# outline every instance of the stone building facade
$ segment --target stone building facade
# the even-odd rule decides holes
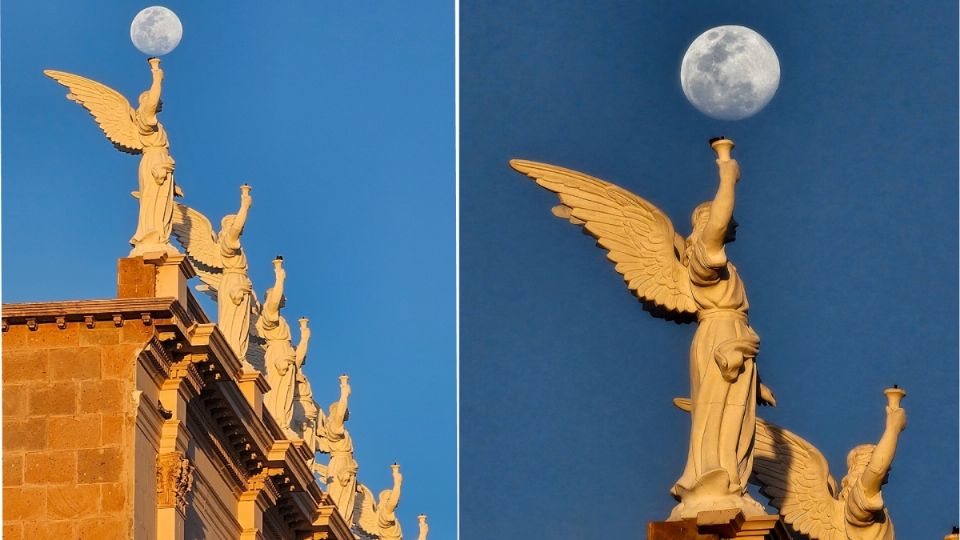
[[[354,539],[349,527],[315,480],[309,464],[314,457],[301,440],[289,440],[262,405],[266,382],[259,372],[244,372],[242,363],[190,293],[187,282],[194,272],[184,256],[150,255],[119,260],[117,299],[10,304],[2,308],[3,414],[3,538],[7,540],[36,539],[230,539],[257,540]]]

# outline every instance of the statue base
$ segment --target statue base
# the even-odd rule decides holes
[[[737,509],[702,511],[694,518],[676,521],[648,522],[647,540],[726,540],[730,539],[745,540],[791,540],[791,536],[778,515],[769,515],[746,517]]]

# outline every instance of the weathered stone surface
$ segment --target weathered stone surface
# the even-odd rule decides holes
[[[23,454],[14,454],[10,452],[4,452],[3,457],[3,483],[4,487],[11,487],[21,485],[23,480]]]
[[[95,380],[82,382],[80,386],[80,413],[92,413],[111,414],[123,412],[126,402],[123,382],[118,380]]]
[[[29,393],[29,414],[34,416],[49,415],[74,415],[77,411],[77,384],[73,382],[64,382],[40,386],[33,385]]]
[[[95,485],[81,485],[69,484],[61,486],[51,486],[47,488],[47,517],[54,519],[75,519],[96,514],[99,508],[99,487]]]
[[[3,352],[2,357],[3,379],[4,385],[48,380],[48,361],[49,355],[47,350],[25,349],[9,349],[6,333],[3,338]]]
[[[5,453],[11,451],[33,451],[45,448],[47,439],[47,418],[39,417],[21,421],[3,419],[3,449]]]
[[[46,438],[47,448],[52,450],[85,449],[95,448],[99,446],[101,441],[100,433],[101,419],[99,414],[63,417],[49,417],[46,428],[47,434]]]
[[[120,448],[96,448],[78,451],[77,476],[79,484],[89,483],[110,482],[119,481],[123,467],[122,454]]]
[[[648,523],[648,527],[647,540],[719,540],[719,536],[712,534],[699,534],[695,518],[680,521],[654,522]]]
[[[77,454],[73,451],[62,451],[60,452],[40,452],[28,453],[24,455],[23,480],[25,484],[53,484],[75,482],[77,474]]]
[[[5,521],[10,521],[32,519],[43,517],[46,511],[46,493],[44,488],[30,487],[20,486],[22,487],[6,488],[3,489],[3,517]]]
[[[50,367],[50,379],[57,381],[83,379],[97,379],[101,378],[100,363],[101,355],[99,347],[91,346],[89,347],[73,347],[50,351],[49,363]]]

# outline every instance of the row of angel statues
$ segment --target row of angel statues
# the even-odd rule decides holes
[[[772,391],[759,381],[758,368],[760,338],[751,326],[745,286],[736,267],[729,261],[726,246],[735,240],[737,224],[733,217],[740,168],[731,155],[734,142],[722,137],[709,141],[717,156],[719,184],[714,198],[696,207],[691,216],[692,232],[686,238],[677,233],[667,215],[653,204],[623,188],[587,174],[544,163],[513,159],[511,166],[558,196],[561,204],[553,208],[553,214],[583,228],[603,248],[628,287],[654,316],[698,325],[689,351],[690,397],[674,401],[691,415],[689,451],[685,468],[670,493],[678,501],[669,520],[696,518],[701,511],[738,508],[746,517],[766,514],[766,509],[748,493],[748,483],[755,483],[794,530],[815,540],[894,539],[893,527],[881,494],[907,417],[899,402],[904,393],[898,388],[887,389],[886,427],[877,445],[859,445],[848,454],[848,473],[838,488],[821,453],[803,438],[756,417],[757,404],[776,405]]]
[[[70,89],[67,98],[85,107],[117,150],[142,156],[138,170],[138,190],[131,194],[139,200],[138,226],[131,240],[131,257],[151,253],[180,253],[170,241],[171,234],[181,243],[202,282],[197,288],[211,297],[217,304],[217,326],[243,364],[244,371],[260,371],[270,386],[264,397],[264,406],[290,440],[303,440],[314,453],[309,464],[358,538],[401,539],[403,534],[395,513],[403,484],[398,464],[392,465],[393,485],[375,500],[369,488],[357,482],[357,468],[352,440],[345,424],[349,417],[348,401],[351,391],[347,376],[340,376],[340,397],[325,412],[315,403],[309,379],[303,372],[310,336],[307,318],[299,319],[300,341],[294,348],[291,328],[282,314],[286,274],[281,257],[273,261],[275,282],[260,301],[255,293],[241,239],[252,203],[251,187],[242,185],[238,212],[222,218],[219,233],[203,214],[173,199],[184,195],[174,179],[175,162],[170,153],[167,134],[157,117],[162,108],[161,91],[164,74],[158,58],[150,58],[151,86],[140,95],[136,109],[119,92],[91,79],[61,71],[47,70],[43,73]],[[420,540],[425,540],[428,528],[425,515],[419,516]],[[327,464],[316,463],[316,452],[330,455]]]

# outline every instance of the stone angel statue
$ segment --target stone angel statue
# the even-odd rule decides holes
[[[557,194],[561,203],[552,213],[577,225],[596,238],[630,289],[655,316],[682,321],[698,320],[689,359],[693,406],[691,433],[687,465],[670,493],[680,502],[671,513],[670,520],[694,517],[702,510],[740,508],[747,516],[765,514],[764,508],[747,493],[754,433],[756,402],[766,400],[772,402],[773,394],[759,384],[755,363],[760,339],[749,324],[747,296],[736,267],[728,260],[724,245],[735,240],[736,222],[733,218],[736,186],[740,178],[739,165],[729,156],[734,142],[723,138],[710,141],[718,157],[720,184],[714,199],[697,206],[692,215],[693,232],[685,239],[676,233],[669,218],[651,203],[623,188],[585,174],[548,164],[512,159],[512,168],[534,179],[538,185]]]
[[[174,195],[183,195],[175,184],[173,174],[175,163],[170,154],[167,135],[157,116],[163,106],[160,99],[163,76],[159,58],[150,58],[152,81],[151,87],[140,95],[137,109],[132,108],[122,94],[100,83],[75,74],[46,69],[43,73],[70,90],[66,98],[78,103],[88,110],[107,137],[119,151],[142,155],[138,173],[138,190],[132,194],[140,201],[137,229],[130,242],[133,247],[130,257],[153,252],[179,253],[169,242],[172,225]]]
[[[174,203],[173,233],[182,245],[202,282],[198,289],[207,294],[217,302],[218,313],[217,324],[223,334],[240,359],[245,362],[251,330],[251,317],[254,306],[252,284],[248,274],[248,263],[240,241],[252,201],[249,185],[242,185],[240,205],[238,213],[225,216],[222,220],[219,234],[215,233],[212,224],[204,215],[192,208],[178,203]]]
[[[294,405],[294,398],[299,369],[306,356],[311,335],[307,319],[300,318],[300,327],[301,339],[295,350],[291,341],[291,329],[280,311],[285,305],[284,287],[286,276],[281,256],[274,259],[275,286],[267,290],[264,301],[256,318],[255,325],[258,338],[264,340],[263,351],[264,355],[263,360],[264,375],[270,388],[264,395],[264,404],[290,440],[300,438],[292,428]]]
[[[418,520],[419,532],[417,540],[427,540],[427,536],[429,531],[429,527],[427,523],[427,515],[425,514],[418,515]]]
[[[340,395],[338,400],[330,405],[322,426],[318,431],[317,447],[320,452],[329,454],[330,458],[326,467],[320,469],[329,493],[341,515],[349,524],[355,509],[355,501],[357,493],[357,479],[358,465],[354,457],[354,449],[351,436],[344,423],[349,419],[348,402],[352,392],[347,375],[341,375],[339,379],[340,385]]]
[[[355,511],[356,529],[366,538],[378,538],[382,540],[402,540],[402,531],[395,512],[398,505],[401,493],[402,479],[398,464],[393,464],[391,468],[393,477],[393,487],[382,491],[377,501],[374,501],[373,495],[369,488],[362,484],[359,485]],[[426,533],[425,528],[425,516],[421,528],[421,536],[425,537]]]
[[[760,486],[760,490],[794,530],[815,540],[895,540],[894,528],[882,497],[881,488],[885,483],[895,454],[900,434],[906,427],[906,414],[899,404],[899,399],[905,394],[899,388],[887,389],[886,427],[878,443],[861,445],[852,449],[847,458],[848,473],[841,482],[839,491],[824,456],[810,443],[786,429],[758,419],[752,482]]]

